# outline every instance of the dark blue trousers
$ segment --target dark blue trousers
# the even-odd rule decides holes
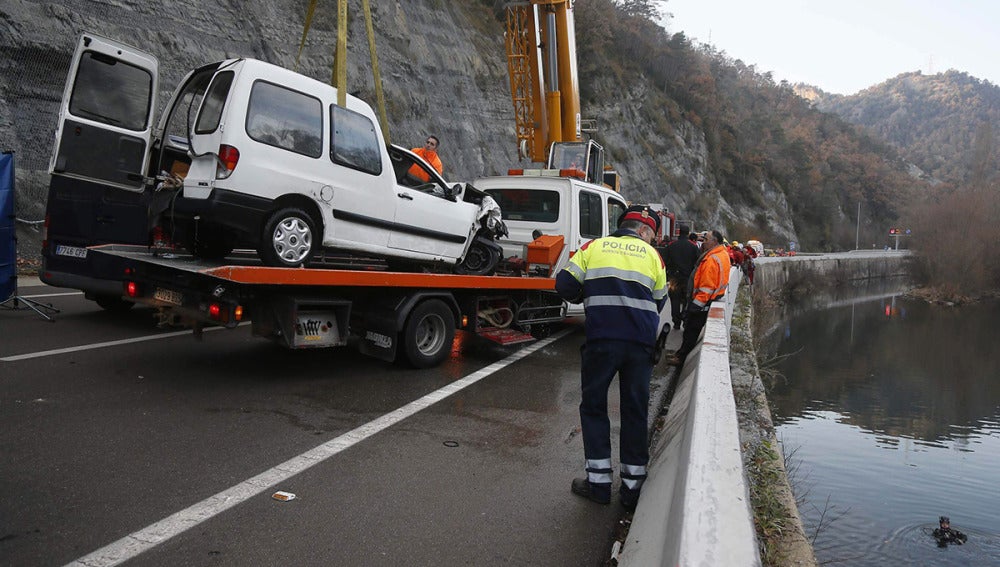
[[[621,426],[620,457],[624,474],[626,470],[635,472],[638,488],[645,477],[645,467],[648,462],[648,420],[649,388],[653,365],[651,358],[653,347],[628,341],[612,340],[588,341],[582,348],[582,400],[580,406],[580,415],[585,454],[588,464],[588,476],[592,483],[604,484],[603,479],[610,485],[610,460],[611,456],[610,423],[607,407],[608,391],[615,374],[619,376]],[[607,475],[594,473],[589,468],[600,463],[607,463]]]

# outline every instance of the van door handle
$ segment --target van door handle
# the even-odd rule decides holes
[[[413,198],[410,194],[404,193],[401,192],[396,195],[400,198],[402,198],[408,200],[413,200]]]

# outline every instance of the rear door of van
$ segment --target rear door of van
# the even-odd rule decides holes
[[[84,32],[80,37],[69,70],[59,114],[55,143],[50,161],[50,186],[46,212],[46,236],[43,243],[42,280],[50,284],[76,288],[92,293],[120,294],[119,282],[102,280],[87,259],[87,246],[104,243],[146,244],[149,238],[147,215],[149,192],[145,191],[145,175],[148,166],[158,83],[158,62],[154,56],[109,39]]]

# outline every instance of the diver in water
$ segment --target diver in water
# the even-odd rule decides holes
[[[933,531],[933,535],[937,541],[939,547],[945,547],[949,544],[956,545],[963,545],[967,540],[967,536],[963,533],[950,527],[950,519],[944,515],[939,518],[939,527]]]

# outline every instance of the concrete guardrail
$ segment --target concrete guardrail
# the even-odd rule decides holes
[[[724,302],[712,304],[701,343],[688,357],[681,371],[663,429],[651,451],[647,480],[619,561],[619,566],[646,567],[655,565],[753,567],[760,565],[747,484],[742,464],[738,425],[729,367],[729,330],[741,273],[734,268]]]

